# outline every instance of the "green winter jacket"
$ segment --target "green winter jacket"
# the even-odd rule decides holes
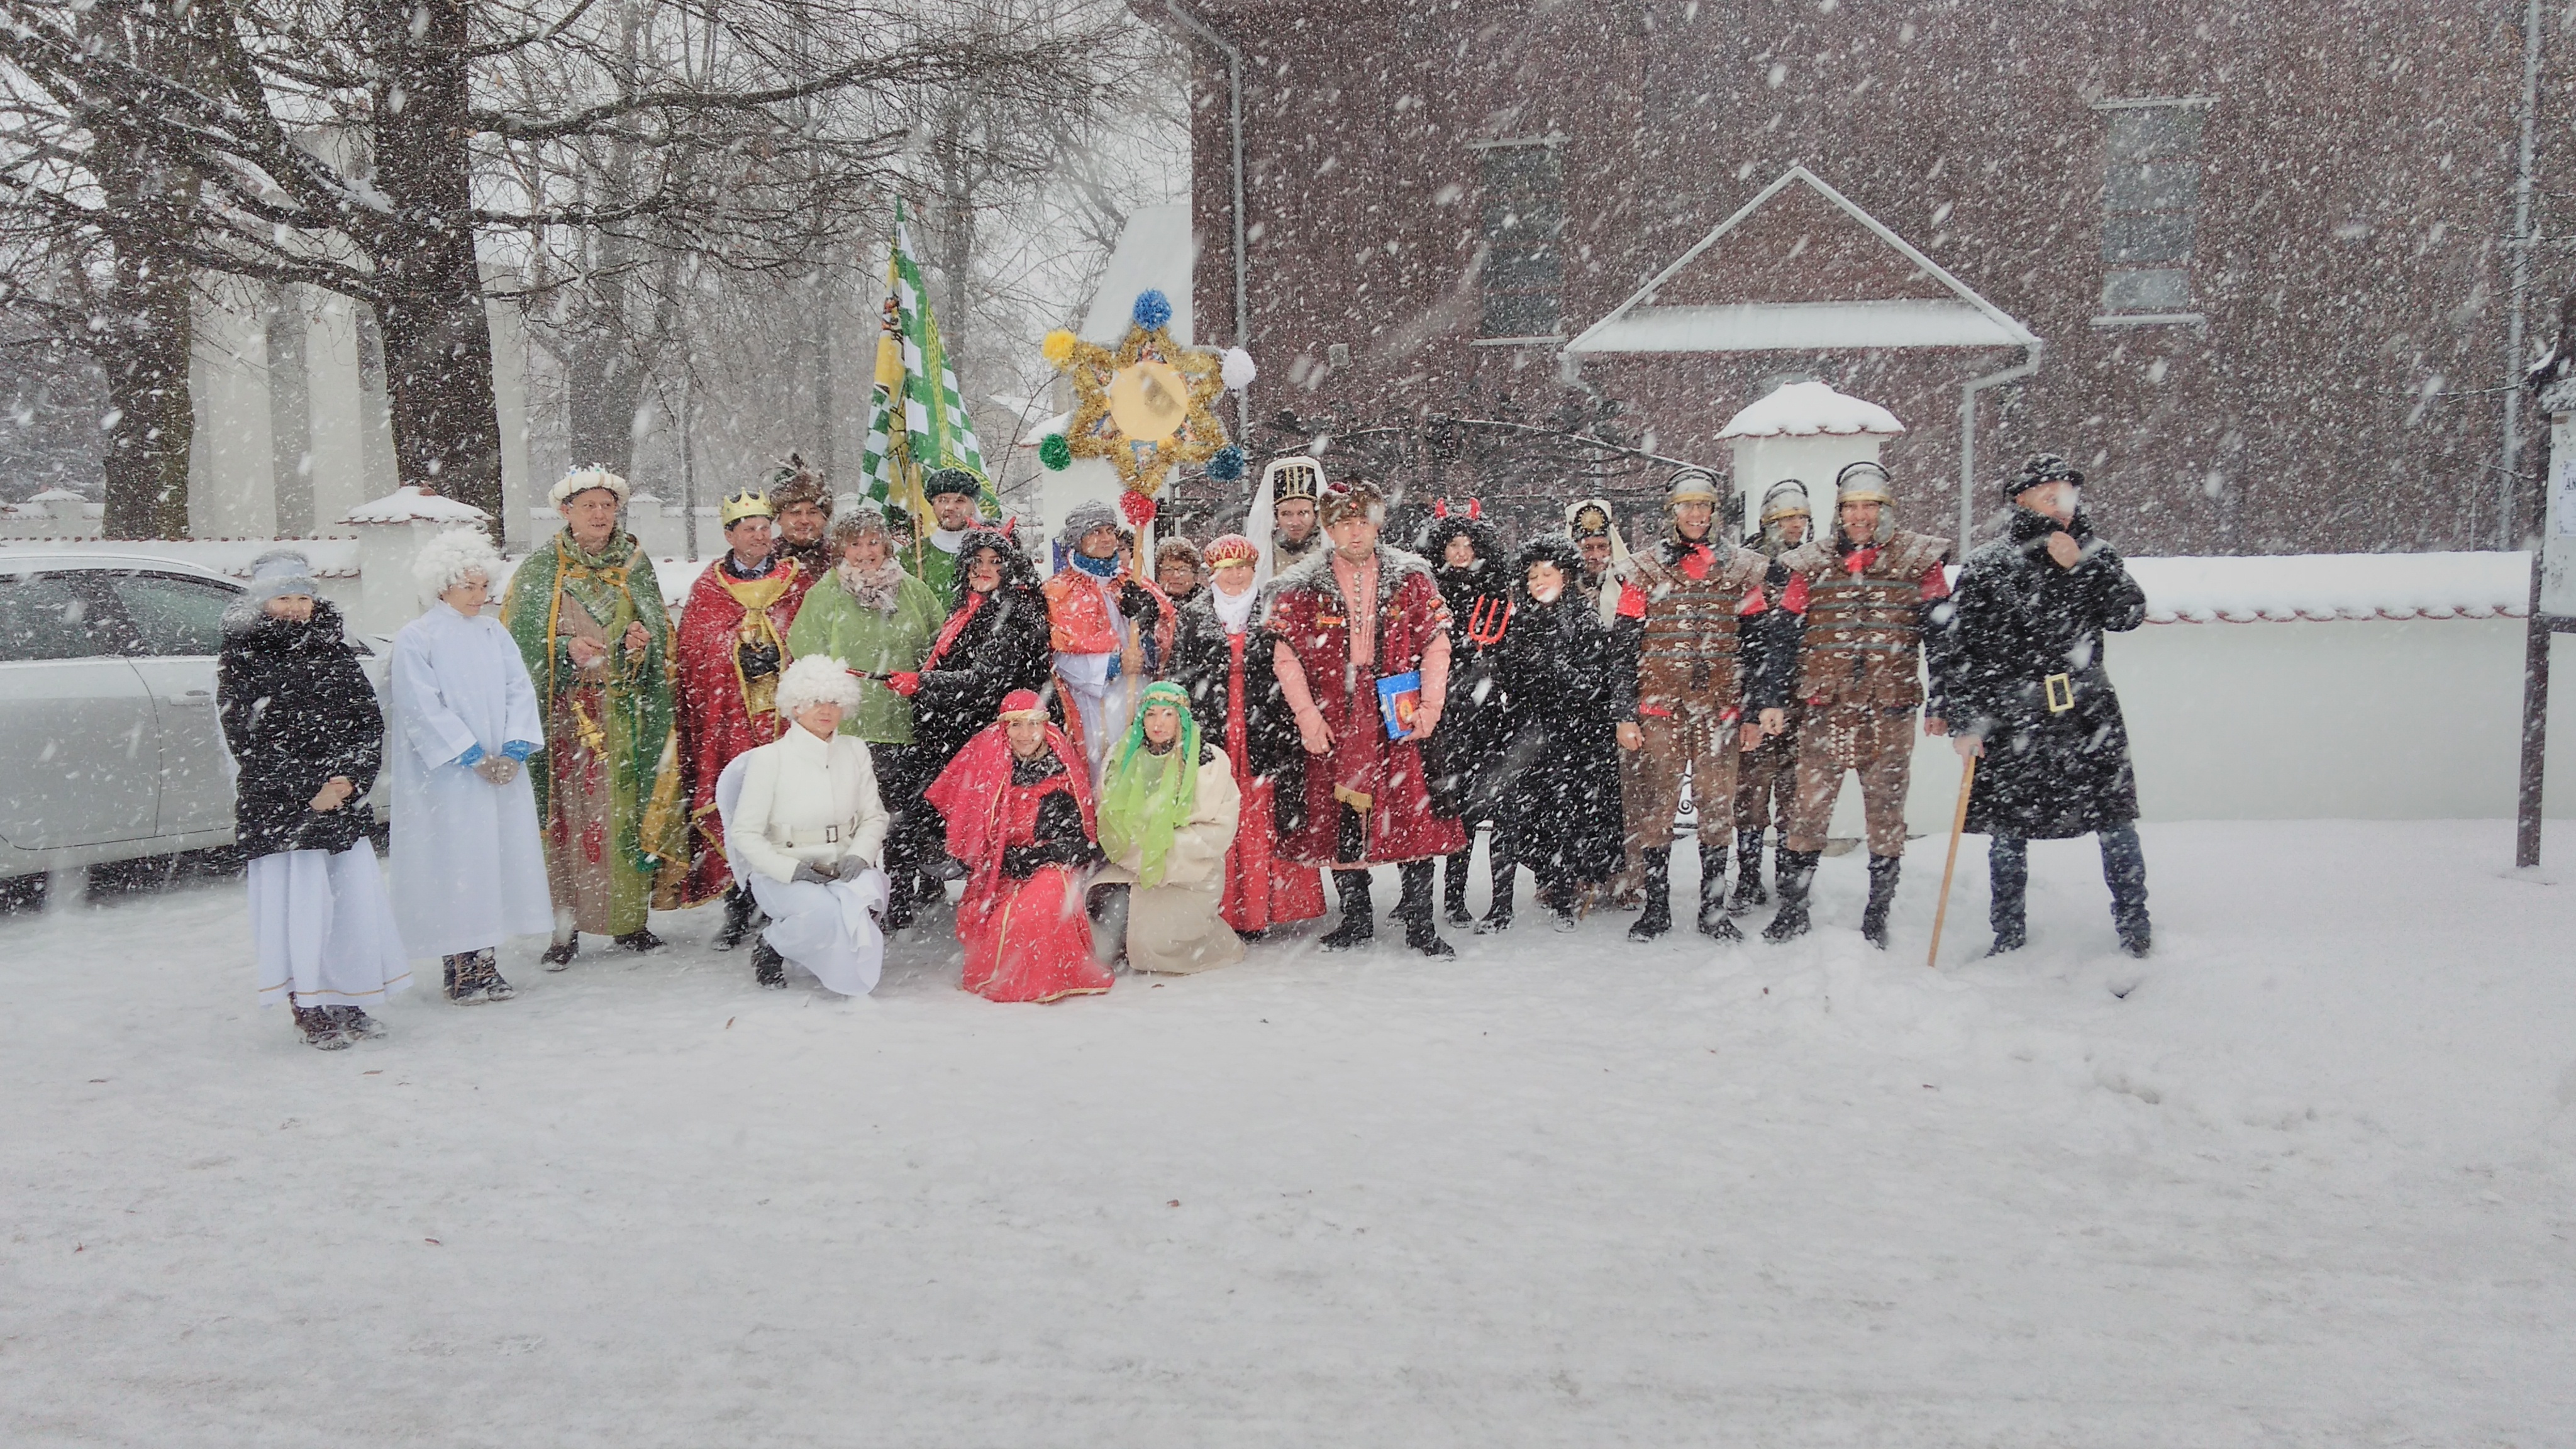
[[[933,589],[905,573],[891,615],[861,604],[847,593],[836,571],[824,575],[807,593],[785,639],[791,658],[819,654],[840,660],[848,668],[878,675],[917,671],[949,614]],[[909,744],[913,739],[911,703],[877,679],[861,679],[861,706],[842,721],[840,732],[872,743]]]

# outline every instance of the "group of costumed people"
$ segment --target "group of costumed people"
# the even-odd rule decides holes
[[[443,534],[417,561],[425,611],[397,635],[381,708],[301,555],[264,555],[227,623],[219,699],[235,758],[263,998],[289,1002],[306,1041],[328,1049],[383,1032],[364,1008],[406,985],[413,956],[442,958],[444,994],[459,1004],[510,999],[497,951],[508,937],[548,934],[547,969],[574,965],[585,933],[632,953],[660,949],[648,912],[723,902],[714,949],[751,944],[755,980],[782,988],[792,967],[845,996],[876,987],[886,940],[957,882],[963,986],[996,1001],[1044,1001],[1111,990],[1118,970],[1183,973],[1230,965],[1274,928],[1324,916],[1329,871],[1341,917],[1318,944],[1350,950],[1376,935],[1371,867],[1394,865],[1406,946],[1447,958],[1441,925],[1507,930],[1522,867],[1557,930],[1608,904],[1638,909],[1632,941],[1672,930],[1673,826],[1686,785],[1697,806],[1700,932],[1727,941],[1760,903],[1765,831],[1775,836],[1773,942],[1801,935],[1836,793],[1856,771],[1869,833],[1867,940],[1887,944],[1915,722],[1981,756],[1968,827],[1992,835],[1994,951],[2021,946],[2028,839],[2099,834],[2121,944],[2142,955],[2150,944],[2132,772],[2099,640],[2141,621],[2143,596],[2076,506],[2081,474],[2044,454],[2011,480],[2012,527],[1950,579],[1950,542],[1896,527],[1888,475],[1872,462],[1841,471],[1830,536],[1815,529],[1802,483],[1776,482],[1740,544],[1720,529],[1721,480],[1698,468],[1671,477],[1664,537],[1632,556],[1602,499],[1509,555],[1476,509],[1439,507],[1411,551],[1382,540],[1388,500],[1369,478],[1330,482],[1312,457],[1271,463],[1243,534],[1163,542],[1148,561],[1107,504],[1070,509],[1045,581],[1009,527],[986,522],[982,480],[954,469],[924,479],[932,529],[863,504],[838,518],[823,479],[796,459],[719,508],[726,551],[700,569],[674,625],[649,559],[619,523],[628,485],[605,470],[575,471],[551,492],[564,526],[510,570],[479,532]],[[392,802],[390,889],[357,809],[383,771]],[[1474,837],[1488,836],[1488,909],[1467,910]]]

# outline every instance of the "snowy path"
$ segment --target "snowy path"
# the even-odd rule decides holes
[[[959,994],[944,940],[905,943],[876,1001],[754,991],[747,958],[703,953],[708,918],[662,922],[680,949],[539,973],[525,944],[504,956],[521,1000],[459,1010],[418,989],[385,1013],[391,1040],[315,1054],[252,1005],[239,881],[208,882],[63,917],[0,918],[6,1227],[0,1246],[0,1441],[15,1445],[2275,1445],[2576,1443],[2576,888],[2507,879],[2510,823],[2174,825],[2146,831],[2161,951],[2143,966],[2115,955],[2089,841],[2034,850],[2033,951],[1984,963],[1982,859],[1951,918],[1955,967],[1922,971],[1939,842],[1917,842],[1890,955],[1859,945],[1857,859],[1826,863],[1817,935],[1787,948],[1627,947],[1623,917],[1460,944],[1455,965],[1272,943],[1234,970],[1047,1008],[999,1008]]]

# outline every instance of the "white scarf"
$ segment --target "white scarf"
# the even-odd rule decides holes
[[[968,530],[939,528],[931,531],[928,538],[932,546],[944,553],[953,555],[958,552]]]
[[[842,587],[861,606],[874,608],[889,618],[899,605],[899,587],[904,574],[898,564],[889,558],[873,570],[863,570],[857,565],[845,562],[834,570]]]
[[[1212,608],[1228,634],[1240,634],[1245,632],[1252,614],[1259,601],[1261,590],[1257,587],[1248,587],[1238,594],[1228,595],[1211,582],[1207,589]]]

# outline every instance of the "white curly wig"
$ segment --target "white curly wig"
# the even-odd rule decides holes
[[[838,703],[846,711],[856,711],[861,699],[858,681],[838,659],[822,655],[809,655],[794,660],[782,675],[776,695],[776,704],[781,715],[792,721],[799,710],[817,703]]]
[[[484,534],[474,529],[451,529],[437,535],[421,548],[412,569],[425,599],[437,597],[472,575],[479,573],[496,592],[503,580],[503,560]]]
[[[558,507],[581,492],[604,488],[614,493],[622,506],[630,497],[630,486],[625,478],[600,468],[589,467],[574,470],[554,485],[549,494],[549,504]]]

